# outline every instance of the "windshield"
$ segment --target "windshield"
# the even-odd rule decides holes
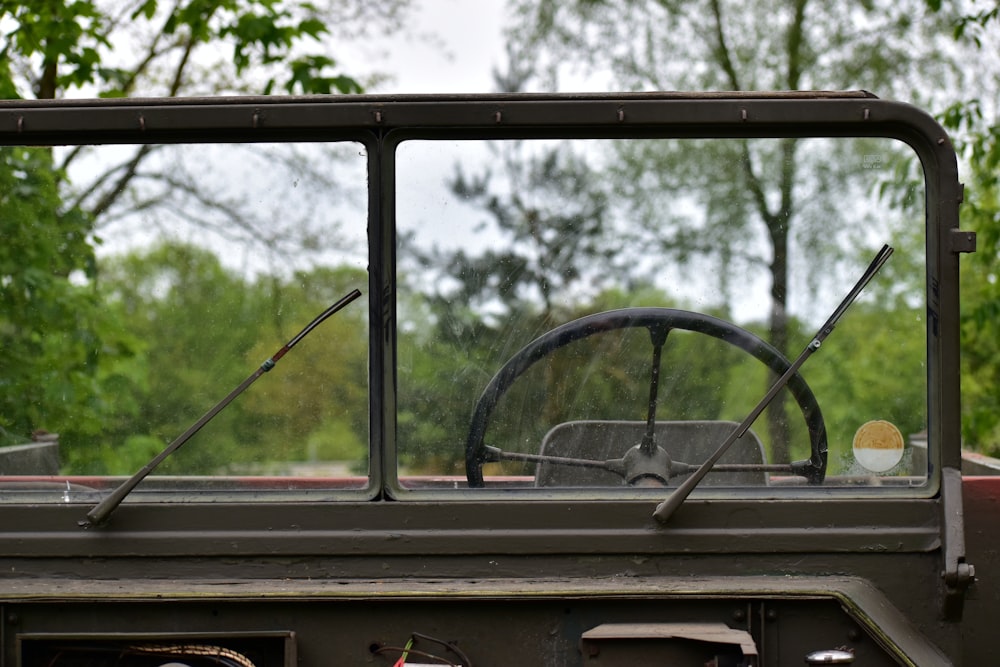
[[[488,498],[511,492],[522,498],[662,499],[664,488],[678,486],[728,438],[829,317],[884,243],[895,252],[801,370],[704,479],[696,493],[729,495],[932,494],[928,457],[928,366],[925,181],[919,160],[907,143],[886,138],[663,138],[640,132],[629,138],[547,137],[473,138],[469,132],[406,129],[370,135],[354,128],[353,140],[135,144],[4,148],[0,174],[8,248],[1,271],[0,500],[8,502],[95,503],[151,460],[330,305],[357,289],[363,296],[329,318],[140,483],[128,501],[164,502]]]
[[[396,147],[398,258],[399,475],[403,489],[419,490],[481,474],[484,488],[589,488],[594,493],[641,492],[644,486],[674,486],[712,453],[763,397],[781,369],[767,360],[774,350],[794,360],[886,242],[896,252],[800,373],[799,388],[783,392],[724,458],[701,486],[752,486],[778,490],[821,484],[822,488],[914,487],[926,481],[927,393],[923,184],[917,160],[907,145],[889,139],[639,139],[607,140],[408,140]],[[825,460],[822,476],[784,464]],[[649,450],[636,468],[630,450]]]

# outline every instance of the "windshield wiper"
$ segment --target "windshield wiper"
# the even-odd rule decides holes
[[[81,527],[86,528],[103,524],[134,488],[164,460],[184,444],[223,409],[246,389],[264,373],[270,371],[281,358],[322,322],[351,302],[361,296],[361,292],[355,289],[325,310],[256,370],[252,374],[136,473],[120,485],[109,495],[87,513],[86,518],[78,522]]]
[[[763,398],[734,431],[719,447],[692,475],[676,488],[670,496],[657,506],[653,515],[660,523],[665,523],[681,505],[714,465],[737,439],[744,435],[751,425],[808,358],[811,354],[819,349],[823,341],[832,331],[837,322],[894,251],[889,245],[883,245],[856,284],[798,357],[772,386]]]

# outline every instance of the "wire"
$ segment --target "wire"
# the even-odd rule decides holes
[[[454,643],[444,641],[424,634],[413,632],[412,637],[441,645],[447,650],[453,653],[459,657],[463,666],[464,667],[472,667],[472,664],[467,655],[457,647]]]
[[[398,660],[394,663],[392,667],[405,667],[407,658],[413,656],[434,660],[451,667],[473,667],[467,655],[454,644],[425,634],[413,632],[404,647],[392,646],[383,646],[376,649],[372,652],[378,654],[386,652],[397,652],[401,654]],[[460,658],[458,663],[442,656],[414,648],[414,644],[421,640],[439,645]]]
[[[393,667],[404,667],[406,664],[405,659],[411,656],[415,656],[437,661],[444,665],[451,667],[463,667],[462,665],[453,662],[443,657],[427,652],[412,648],[393,646],[383,646],[372,652],[378,654],[386,652],[399,652],[403,654],[393,665]]]
[[[400,657],[395,664],[394,667],[404,667],[408,654],[411,649],[415,639],[411,636],[407,642]]]

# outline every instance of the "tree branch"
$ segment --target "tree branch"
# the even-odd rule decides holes
[[[118,179],[113,187],[109,188],[93,207],[90,209],[89,214],[95,219],[109,209],[118,199],[124,192],[126,187],[134,176],[140,163],[151,151],[153,147],[147,144],[140,145],[133,157],[125,166],[125,170]]]
[[[732,90],[737,91],[743,90],[740,80],[731,57],[730,52],[725,36],[723,22],[722,11],[719,0],[711,0],[710,4],[713,13],[716,45],[716,50],[719,62],[728,79]]]
[[[803,69],[802,48],[804,41],[804,34],[805,10],[808,0],[796,0],[793,20],[789,28],[786,41],[788,61],[786,85],[788,90],[795,90],[799,88]]]
[[[162,50],[158,49],[165,31],[162,27],[156,33],[144,55],[134,67],[130,70],[128,75],[122,82],[121,91],[124,96],[128,96],[133,92],[138,80],[156,59],[177,47],[180,43],[173,43]],[[78,145],[67,154],[59,168],[65,173],[73,162],[77,159],[84,149],[84,145]],[[107,32],[109,35],[120,23],[122,18],[117,18],[109,23],[109,28]],[[178,0],[171,11],[167,14],[168,18],[176,12],[180,5],[180,0]],[[96,183],[88,190],[93,191],[100,183]],[[130,12],[123,11],[122,16]]]
[[[71,203],[70,207],[84,209],[85,203],[88,199],[101,189],[101,186],[109,180],[117,173],[123,169],[130,168],[134,170],[138,165],[134,157],[126,161],[115,165],[107,169],[101,174],[93,179],[88,187],[77,194]],[[149,153],[157,147],[152,146],[146,146]],[[119,177],[118,184],[120,185],[123,181]],[[107,195],[101,199],[107,199]],[[108,207],[106,207],[102,210],[106,211]]]

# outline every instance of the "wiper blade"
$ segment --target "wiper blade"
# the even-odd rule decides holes
[[[351,302],[361,296],[361,292],[355,289],[325,310],[310,323],[224,398],[131,477],[124,482],[86,514],[86,518],[78,522],[81,527],[86,528],[103,524],[134,488],[164,460],[184,444],[231,402],[245,390],[264,373],[270,371],[282,357],[322,322]]]
[[[799,356],[777,380],[762,399],[733,432],[719,447],[692,475],[676,488],[670,496],[656,507],[653,516],[662,523],[667,522],[699,483],[736,440],[745,434],[751,425],[798,370],[811,354],[819,349],[823,341],[832,331],[840,318],[892,254],[893,248],[884,244],[864,273],[838,307],[823,325]]]

